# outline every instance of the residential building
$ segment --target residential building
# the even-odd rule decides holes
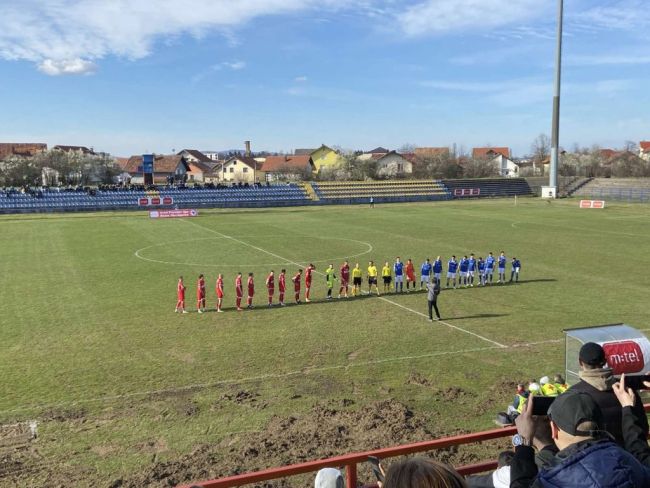
[[[434,158],[438,157],[445,158],[450,156],[450,151],[448,147],[419,147],[414,149],[413,153],[416,157],[424,159],[427,158]]]
[[[300,149],[295,149],[294,151],[294,155],[301,156],[307,155],[311,155],[315,150],[314,148],[302,148]]]
[[[189,166],[185,159],[182,155],[156,155],[154,158],[154,184],[165,184],[171,181],[178,182],[184,182],[188,171],[189,171]],[[124,171],[129,174],[131,183],[136,184],[144,184],[144,177],[142,172],[143,156],[131,156],[124,167]]]
[[[387,149],[382,147],[378,147],[363,153],[357,156],[358,159],[363,160],[376,159],[377,156],[382,156],[388,154],[390,151]]]
[[[342,163],[342,157],[338,152],[331,148],[323,144],[311,153],[311,159],[315,167],[316,172],[320,172],[321,168],[336,168]]]
[[[208,164],[213,161],[200,151],[193,149],[184,149],[176,154],[183,156],[189,167],[189,171],[187,173],[187,180],[190,182],[206,182],[206,175],[212,172],[212,167]]]
[[[650,161],[650,141],[641,141],[639,144],[639,157],[647,161]]]
[[[239,155],[229,158],[223,165],[217,164],[214,171],[220,171],[221,176],[219,181],[224,182],[247,183],[251,184],[265,181],[265,176],[262,167],[264,164],[249,156],[242,156]]]
[[[271,156],[267,157],[262,167],[262,171],[265,173],[266,181],[281,180],[290,180],[288,181],[302,180],[312,175],[315,170],[315,166],[311,156],[307,155],[293,155]]]
[[[25,157],[31,157],[39,153],[47,150],[47,144],[43,143],[0,143],[0,162],[12,156]]]
[[[211,160],[213,161],[217,161],[221,159],[220,157],[220,153],[218,151],[208,150],[203,150],[202,153]]]
[[[413,171],[413,165],[412,161],[395,151],[391,151],[385,154],[373,154],[372,159],[376,161],[377,167],[377,175],[381,177],[390,177],[410,175]]]
[[[500,175],[507,177],[513,177],[518,175],[519,171],[518,167],[511,158],[511,152],[509,147],[483,147],[481,148],[473,148],[472,154],[472,158],[476,160],[484,160],[496,164]]]
[[[51,149],[61,151],[67,153],[74,153],[80,155],[95,155],[94,149],[83,146],[58,145],[56,145]]]

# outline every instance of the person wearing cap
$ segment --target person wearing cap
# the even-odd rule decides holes
[[[515,448],[515,456],[511,463],[510,476],[510,488],[549,487],[612,488],[619,487],[650,487],[650,468],[641,463],[631,454],[615,443],[603,429],[603,413],[593,398],[588,393],[568,391],[555,399],[548,410],[548,420],[554,445],[545,447],[541,450],[556,449],[556,453],[543,468],[538,470],[535,460],[535,452],[532,446],[538,430],[541,430],[540,417],[536,420],[533,416],[534,396],[529,400],[525,409],[515,420],[518,433],[518,444]]]
[[[332,468],[323,468],[317,472],[314,484],[315,488],[344,488],[344,480],[342,474],[338,469]]]
[[[580,371],[579,375],[581,380],[571,387],[569,391],[588,393],[599,406],[603,413],[604,429],[610,433],[619,445],[623,446],[624,442],[622,430],[622,408],[613,391],[612,386],[615,382],[612,369],[608,367],[604,350],[601,345],[593,342],[587,342],[581,348],[579,354]],[[648,433],[648,421],[640,398],[636,392],[636,402],[634,408],[636,415],[643,418],[642,423],[646,437]]]

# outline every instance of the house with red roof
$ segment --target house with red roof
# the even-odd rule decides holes
[[[41,152],[47,151],[47,144],[43,143],[0,143],[0,162],[12,156],[25,157],[31,157]]]
[[[185,181],[187,172],[189,171],[189,166],[185,159],[182,155],[155,155],[153,168],[154,184],[165,184],[172,180],[178,182]],[[131,156],[126,163],[124,167],[124,171],[129,174],[131,183],[136,184],[144,184],[144,176],[142,170],[143,160],[143,156]]]
[[[511,158],[511,150],[507,147],[478,147],[472,149],[472,158],[475,160],[482,160],[487,163],[491,163],[496,165],[501,176],[508,177],[514,177],[519,175],[519,168],[515,162]]]
[[[640,141],[639,146],[639,157],[647,161],[650,161],[650,141]]]
[[[304,154],[302,155],[290,155],[268,156],[262,165],[262,170],[265,174],[267,181],[276,180],[301,180],[317,171],[310,154]]]
[[[251,184],[265,181],[266,177],[262,168],[263,163],[250,156],[235,155],[231,157],[221,165],[217,162],[214,169],[215,173],[219,172],[220,176],[218,180],[222,182],[247,183]]]

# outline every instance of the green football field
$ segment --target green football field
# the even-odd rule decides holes
[[[40,433],[24,463],[0,472],[0,484],[47,485],[46,477],[61,471],[80,487],[96,481],[99,487],[141,471],[154,462],[174,459],[191,452],[198,445],[225,441],[237,433],[262,431],[273,416],[306,415],[317,402],[354,398],[353,410],[381,399],[395,398],[426,418],[441,433],[493,428],[493,415],[512,399],[512,383],[564,371],[563,328],[621,322],[643,329],[650,328],[648,308],[650,213],[645,205],[612,204],[603,210],[580,210],[576,200],[545,202],[538,199],[502,200],[387,205],[281,209],[200,211],[198,218],[151,220],[142,212],[125,213],[0,216],[0,379],[0,421],[6,426],[37,419]],[[381,265],[399,255],[420,265],[426,257],[494,253],[503,251],[522,260],[521,280],[519,284],[442,291],[439,300],[443,321],[431,323],[426,318],[426,295],[417,293],[325,301],[325,278],[316,273],[311,304],[267,309],[263,282],[268,271],[286,268],[289,275],[311,260],[321,273],[330,262],[337,268],[345,258],[366,268],[370,259]],[[256,274],[255,310],[234,311],[234,280],[237,272]],[[206,275],[209,312],[195,314],[195,286],[198,273]],[[177,276],[186,278],[188,315],[174,314]],[[214,283],[218,273],[225,274],[225,313],[215,313]],[[444,401],[432,401],[431,390],[408,380],[415,375],[434,384],[438,391],[461,391]],[[254,391],[260,408],[223,399],[238,390]],[[292,301],[292,285],[288,283],[287,303]]]

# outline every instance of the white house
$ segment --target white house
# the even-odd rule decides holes
[[[640,141],[639,146],[639,157],[647,161],[650,161],[650,141]]]
[[[485,147],[483,148],[473,148],[472,155],[473,159],[482,159],[489,162],[495,163],[501,176],[510,177],[516,177],[519,173],[519,169],[516,163],[511,158],[511,152],[509,147]]]
[[[261,169],[264,164],[251,157],[243,156],[233,156],[224,163],[222,169],[220,165],[215,166],[215,172],[219,171],[222,176],[218,179],[223,182],[239,182],[251,184],[255,182],[261,182],[265,181],[265,176]]]
[[[413,170],[413,165],[411,161],[395,151],[391,151],[385,154],[373,154],[372,159],[376,161],[377,165],[377,176],[386,177],[412,174]]]

